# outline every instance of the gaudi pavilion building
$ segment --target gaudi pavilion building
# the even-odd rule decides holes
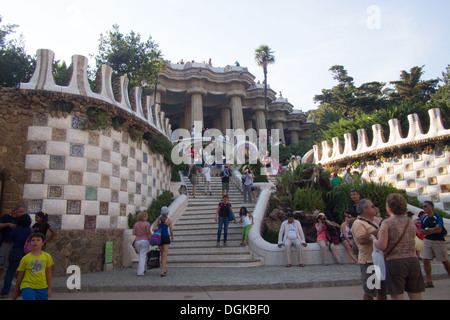
[[[264,84],[255,83],[255,78],[246,68],[238,66],[227,66],[223,68],[219,68],[203,63],[188,62],[184,64],[169,63],[165,71],[160,74],[156,100],[156,108],[162,110],[170,121],[172,131],[178,128],[183,128],[190,131],[195,121],[202,121],[202,128],[216,128],[225,134],[227,129],[242,129],[247,130],[251,128],[256,130],[265,129]],[[268,129],[279,129],[280,137],[284,144],[294,143],[309,135],[306,115],[301,110],[293,110],[293,105],[273,90],[268,88]]]

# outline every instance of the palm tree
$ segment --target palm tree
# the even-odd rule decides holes
[[[409,73],[404,70],[401,73],[399,81],[391,81],[390,83],[395,86],[395,91],[390,93],[390,98],[393,100],[407,101],[422,102],[426,102],[430,100],[430,96],[436,91],[436,87],[439,80],[437,79],[433,79],[425,81],[422,81],[421,78],[424,73],[423,69],[424,66],[420,67],[416,66],[411,69]]]
[[[265,100],[264,98],[265,106],[265,119],[266,129],[268,129],[267,108],[267,68],[269,64],[271,64],[275,63],[275,60],[274,53],[271,49],[271,48],[266,45],[261,45],[260,47],[255,50],[255,60],[258,65],[259,66],[263,68],[264,76],[264,86],[265,84],[264,90]]]

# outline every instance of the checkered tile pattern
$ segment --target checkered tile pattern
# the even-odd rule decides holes
[[[31,214],[41,210],[51,215],[55,215],[62,229],[127,228],[127,214],[147,208],[155,198],[170,187],[170,169],[160,155],[151,153],[146,144],[131,141],[128,134],[110,129],[102,131],[81,131],[82,120],[74,115],[64,118],[54,118],[47,114],[35,114],[32,125],[28,130],[29,151],[26,156],[26,168],[29,174],[28,183],[24,185],[23,197]]]

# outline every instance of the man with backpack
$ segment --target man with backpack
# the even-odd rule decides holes
[[[220,245],[220,241],[221,237],[222,229],[224,229],[224,235],[223,246],[227,246],[228,225],[230,221],[234,221],[235,225],[237,223],[234,217],[231,204],[228,201],[228,196],[224,194],[223,200],[219,205],[216,211],[215,221],[218,222],[217,242],[216,246],[219,247]]]

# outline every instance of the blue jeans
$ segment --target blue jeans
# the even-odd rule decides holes
[[[223,217],[219,216],[218,219],[218,226],[217,239],[217,243],[221,242],[220,241],[222,230],[223,227],[224,229],[224,245],[227,241],[227,234],[228,230],[229,218],[227,217]]]
[[[21,292],[23,301],[24,300],[48,300],[48,297],[47,288],[43,289],[36,289],[28,288],[24,288]]]
[[[7,271],[5,275],[3,287],[1,291],[1,295],[8,295],[10,291],[12,281],[16,272],[16,271],[20,264],[20,262],[24,254],[23,248],[13,248],[11,254]]]

